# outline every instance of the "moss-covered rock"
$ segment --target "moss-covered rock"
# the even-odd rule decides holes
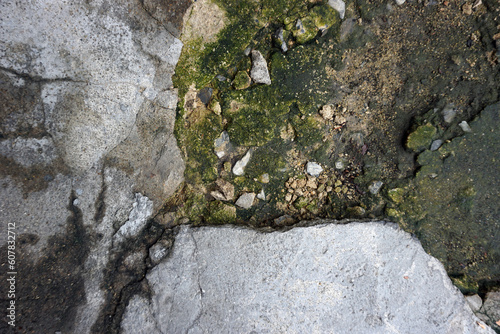
[[[314,22],[317,29],[323,31],[340,23],[340,17],[337,11],[336,11],[328,5],[320,5],[312,8],[309,13],[311,18]]]
[[[388,196],[396,204],[387,209],[387,214],[399,221],[405,229],[417,235],[423,246],[430,254],[442,261],[457,286],[464,292],[476,292],[479,280],[500,280],[500,239],[497,222],[500,218],[497,211],[500,195],[500,176],[498,169],[500,138],[498,134],[500,118],[500,104],[495,104],[485,109],[478,118],[469,123],[473,131],[444,144],[437,152],[425,151],[418,156],[417,160],[422,166],[415,179],[404,187],[404,198],[400,196],[401,191],[389,191]],[[426,137],[426,143],[433,131],[428,127]]]
[[[298,44],[303,44],[315,38],[319,30],[316,27],[316,23],[314,19],[309,16],[297,20],[292,28],[292,33],[296,40]]]
[[[250,87],[251,83],[251,79],[250,77],[246,71],[238,71],[232,83],[233,87],[238,90],[242,90],[247,88]]]
[[[437,131],[435,127],[430,124],[426,124],[420,126],[414,131],[410,133],[407,139],[406,146],[410,149],[416,152],[418,152],[428,149]]]
[[[212,224],[226,224],[230,223],[235,222],[236,218],[236,208],[232,205],[226,204],[219,201],[213,201],[208,204],[207,211],[205,215],[205,219],[207,223]]]

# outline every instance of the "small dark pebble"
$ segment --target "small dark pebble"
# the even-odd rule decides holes
[[[208,87],[201,89],[200,92],[199,91],[198,96],[202,102],[206,105],[209,103],[213,92],[213,89],[209,87]]]

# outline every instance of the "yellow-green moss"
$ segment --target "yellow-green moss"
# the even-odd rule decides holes
[[[268,112],[251,108],[244,108],[239,110],[236,114],[232,116],[232,120],[227,130],[231,139],[231,141],[238,145],[250,147],[251,146],[261,146],[267,143],[275,136],[274,132],[276,125],[274,117]]]
[[[232,205],[226,204],[219,201],[213,201],[208,204],[207,211],[205,215],[205,221],[210,224],[229,224],[235,222],[236,218],[236,208]]]
[[[420,126],[408,136],[406,146],[410,149],[417,152],[422,151],[425,149],[429,148],[430,145],[437,131],[435,127],[430,124],[426,124]]]
[[[242,90],[247,88],[250,87],[251,83],[251,79],[247,73],[246,71],[239,71],[236,75],[232,83],[233,87],[238,90]]]
[[[287,154],[295,147],[306,150],[304,154],[306,158],[315,154],[322,147],[321,156],[325,156],[327,147],[321,146],[323,126],[312,117],[319,105],[325,104],[331,95],[331,83],[325,70],[327,66],[337,54],[329,53],[327,46],[337,43],[337,36],[340,23],[336,14],[324,1],[314,4],[307,4],[300,0],[262,0],[258,2],[251,0],[232,1],[228,0],[214,0],[226,12],[227,24],[219,33],[215,42],[203,45],[197,40],[185,43],[174,77],[174,85],[179,88],[178,114],[175,131],[180,146],[186,156],[186,182],[210,189],[217,178],[222,177],[233,184],[237,193],[244,191],[260,192],[263,188],[267,196],[266,201],[259,201],[257,207],[243,213],[237,209],[236,220],[245,220],[258,211],[263,218],[277,214],[276,203],[282,199],[281,188],[291,168],[287,164]],[[257,148],[246,168],[244,176],[235,178],[230,171],[230,163],[219,160],[213,151],[213,141],[223,130],[227,130],[232,144],[241,149],[251,147]],[[318,42],[299,46],[291,44],[286,54],[281,54],[280,45],[273,44],[272,36],[276,31],[299,18],[304,20],[314,38],[319,30],[327,28],[329,32],[318,38]],[[257,48],[268,61],[272,84],[250,86],[248,75],[251,66],[250,57],[243,52],[247,48]],[[214,95],[209,103],[210,112],[184,110],[184,96],[193,84],[197,90],[207,87],[214,88]],[[199,215],[199,220],[214,223],[222,220],[222,206],[199,196],[193,196],[189,205],[195,208],[190,216]],[[280,124],[293,124],[297,137],[294,141],[280,139]],[[270,174],[270,182],[264,185],[258,181],[263,173]],[[316,211],[317,204],[310,203],[309,211]],[[232,108],[236,102],[239,108]],[[291,34],[285,30],[284,35]],[[197,199],[199,205],[194,205]]]
[[[459,277],[451,277],[451,279],[456,286],[465,294],[477,294],[479,289],[479,285],[478,282],[468,276],[463,276]]]
[[[338,12],[334,10],[331,6],[327,5],[323,5],[321,6],[316,6],[311,9],[309,13],[310,16],[313,20],[315,24],[316,28],[321,30],[328,29],[337,25],[340,24],[340,17]]]
[[[388,194],[389,198],[395,203],[398,204],[402,202],[403,201],[405,192],[404,189],[400,188],[389,189]]]

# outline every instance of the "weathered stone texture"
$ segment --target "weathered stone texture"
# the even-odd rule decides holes
[[[198,333],[303,333],[307,332],[332,333],[492,333],[491,329],[475,318],[459,289],[453,286],[442,265],[424,252],[419,242],[392,224],[372,223],[331,224],[295,229],[285,232],[264,233],[232,227],[212,228],[195,228],[183,227],[177,236],[171,257],[153,269],[147,277],[153,292],[151,310],[147,323],[155,322],[159,331],[165,333],[189,332]],[[128,312],[136,312],[135,317],[146,317],[146,311],[131,307]]]

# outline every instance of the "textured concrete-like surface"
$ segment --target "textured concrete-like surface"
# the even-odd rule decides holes
[[[118,252],[127,252],[131,242],[113,243],[113,237],[127,221],[131,225],[131,211],[137,219],[133,233],[119,233],[117,238],[129,241],[145,230],[146,223],[183,180],[184,164],[173,133],[177,93],[172,84],[172,76],[183,45],[177,37],[182,21],[182,14],[190,4],[189,0],[177,1],[174,7],[168,2],[124,0],[110,2],[101,0],[91,1],[36,0],[27,2],[2,2],[0,9],[0,87],[2,98],[0,110],[0,226],[7,230],[7,223],[15,224],[17,236],[17,268],[20,273],[18,289],[20,311],[17,325],[26,332],[49,333],[89,333],[98,319],[109,319],[105,315],[115,291],[109,291],[115,280],[106,270]],[[7,333],[11,330],[4,317],[0,324],[0,332]],[[148,205],[134,205],[135,194],[139,194]],[[6,233],[0,236],[0,248],[6,249]],[[98,331],[110,332],[112,324],[107,324]],[[115,285],[123,288],[131,279]],[[1,282],[6,282],[4,270],[0,275]],[[168,22],[171,13],[180,16]],[[0,303],[3,308],[7,300],[3,299]]]
[[[393,225],[373,222],[342,225],[332,224],[303,228],[296,228],[286,232],[262,233],[250,230],[231,227],[213,228],[195,228],[183,227],[177,236],[171,257],[153,269],[147,277],[153,293],[148,322],[154,321],[161,333],[381,333],[492,333],[492,330],[474,316],[461,293],[452,284],[441,264],[424,252],[419,242]],[[134,306],[127,311],[127,317],[147,317],[146,313]],[[131,319],[122,323],[124,329]]]

